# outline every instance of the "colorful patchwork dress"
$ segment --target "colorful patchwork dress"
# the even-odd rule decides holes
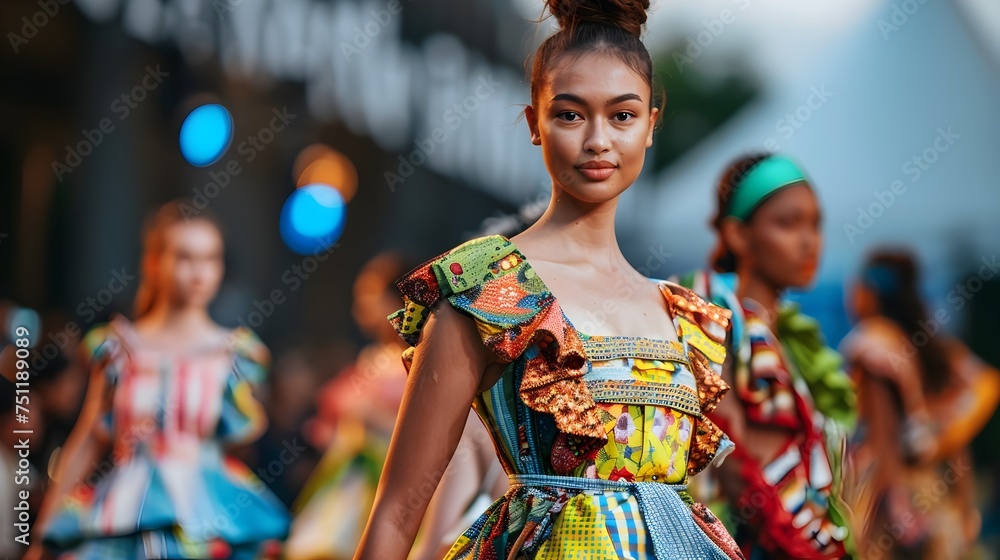
[[[751,300],[738,301],[736,294],[736,275],[698,272],[681,277],[680,283],[733,312],[731,334],[735,388],[749,425],[784,428],[792,434],[774,459],[763,465],[756,461],[738,440],[733,460],[740,462],[740,473],[747,488],[741,497],[727,497],[745,523],[731,527],[748,558],[786,558],[823,559],[844,558],[853,547],[845,505],[841,497],[845,475],[843,451],[856,414],[856,398],[851,379],[841,370],[842,358],[824,343],[817,321],[800,313],[794,304],[783,302],[777,321],[777,334],[772,332],[758,306]]]
[[[287,511],[246,466],[223,453],[222,444],[246,442],[258,437],[267,420],[250,390],[265,379],[269,362],[269,351],[249,329],[238,328],[226,339],[187,354],[168,353],[143,346],[131,324],[120,315],[88,332],[82,344],[93,367],[101,368],[112,391],[111,406],[99,425],[112,442],[111,456],[67,496],[44,530],[43,543],[76,559],[217,558],[251,559],[261,553],[263,545],[286,537],[289,523]]]
[[[516,246],[506,237],[494,235],[471,240],[419,266],[397,282],[406,306],[388,318],[410,346],[401,356],[408,371],[429,309],[442,300],[473,319],[485,345],[508,365],[496,385],[475,397],[474,408],[491,434],[500,461],[510,478],[511,490],[489,507],[452,547],[446,559],[534,558],[539,559],[714,559],[743,558],[722,524],[704,505],[693,503],[685,489],[688,478],[731,451],[732,443],[706,416],[728,389],[718,373],[725,357],[723,343],[729,312],[707,303],[680,286],[656,279],[679,334],[680,342],[621,336],[588,336],[574,328],[551,293]]]

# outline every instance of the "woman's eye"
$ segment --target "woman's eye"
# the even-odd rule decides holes
[[[573,122],[579,120],[580,115],[577,113],[568,111],[559,114],[559,117],[568,122]]]
[[[615,114],[614,119],[620,122],[625,122],[635,115],[627,112],[620,112]]]

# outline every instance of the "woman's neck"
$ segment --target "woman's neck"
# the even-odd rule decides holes
[[[740,271],[737,292],[738,300],[751,299],[761,307],[757,311],[761,318],[773,332],[777,323],[778,309],[781,298],[782,289],[771,284],[761,277],[748,271]]]
[[[628,264],[618,244],[615,229],[615,219],[618,197],[601,203],[585,203],[556,188],[553,194],[553,199],[543,215],[518,237],[525,238],[545,238],[544,246],[536,247],[533,256],[566,264],[585,262],[610,269],[618,268]]]
[[[150,330],[188,332],[195,330],[202,330],[214,324],[205,307],[197,306],[178,306],[165,302],[160,302],[152,308],[150,312],[142,316],[139,321]]]

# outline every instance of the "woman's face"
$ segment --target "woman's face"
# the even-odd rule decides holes
[[[823,241],[820,225],[822,217],[817,198],[809,185],[804,182],[778,191],[756,209],[749,223],[741,224],[734,233],[742,238],[730,244],[740,263],[746,263],[754,273],[758,274],[769,284],[777,288],[804,287],[812,283],[817,269]]]
[[[165,240],[164,251],[158,263],[156,274],[164,293],[169,299],[172,305],[181,306],[207,306],[214,298],[219,288],[224,271],[223,260],[223,242],[220,234],[215,226],[204,220],[194,220],[190,222],[172,225],[164,232]]]
[[[352,313],[357,324],[366,335],[377,340],[391,340],[398,337],[390,322],[385,318],[401,307],[399,297],[394,291],[392,280],[381,273],[373,271],[363,271],[354,282],[354,297],[352,303]]]
[[[619,59],[601,54],[586,54],[577,58],[567,57],[555,61],[537,95],[537,103],[525,110],[533,144],[541,146],[546,166],[556,185],[575,198],[588,203],[601,203],[616,197],[635,181],[642,169],[646,148],[652,145],[652,133],[658,109],[650,109],[651,86]]]
[[[879,309],[878,299],[874,291],[873,291],[861,281],[855,283],[851,292],[852,297],[850,303],[851,310],[855,318],[860,319],[869,317],[878,313]]]

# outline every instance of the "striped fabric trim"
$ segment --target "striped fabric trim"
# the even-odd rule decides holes
[[[588,358],[593,361],[599,361],[627,357],[671,361],[689,364],[683,347],[679,342],[629,336],[594,336],[584,335],[583,340],[584,349]]]
[[[506,386],[503,378],[483,395],[488,398],[492,409],[490,415],[496,428],[499,432],[506,447],[511,461],[519,464],[521,462],[519,444],[517,433],[517,427],[510,411],[506,411],[507,406],[506,395]],[[506,377],[506,371],[503,376]]]
[[[785,451],[762,469],[762,474],[769,485],[773,486],[777,484],[782,480],[797,466],[802,462],[801,454],[797,446],[790,445]]]
[[[584,381],[596,381],[605,380],[624,381],[634,379],[633,370],[633,364],[630,359],[626,364],[622,365],[602,364],[598,366],[593,366],[584,376]]]
[[[702,416],[697,392],[690,387],[672,384],[668,385],[649,383],[637,380],[595,380],[587,382],[587,386],[596,402],[610,402],[618,404],[665,406],[698,417]]]

